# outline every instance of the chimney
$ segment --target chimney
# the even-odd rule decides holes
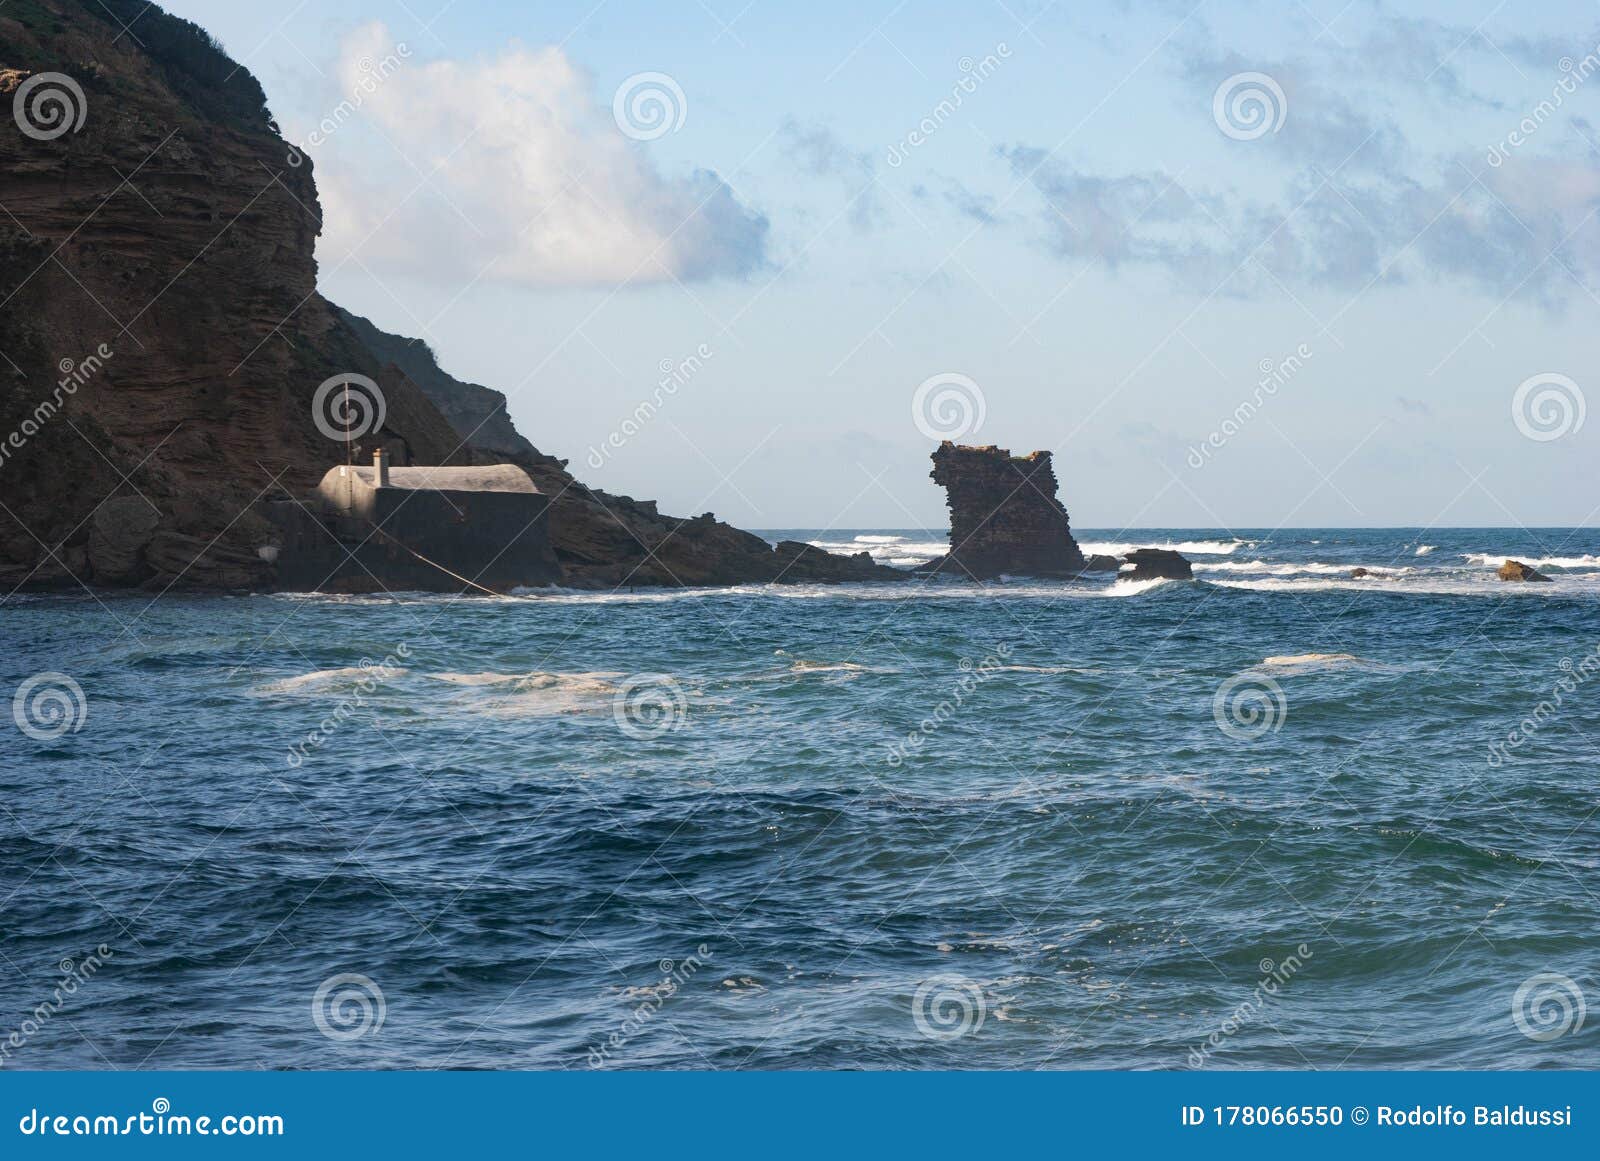
[[[379,447],[374,453],[375,487],[389,487],[389,463],[388,454],[385,448]]]

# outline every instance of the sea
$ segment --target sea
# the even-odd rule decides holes
[[[1600,529],[1079,530],[1086,553],[1171,546],[1194,562],[1193,581],[955,581],[590,592],[530,589],[507,597],[16,593],[0,601],[0,843],[0,1069],[1465,1069],[1600,1068]],[[788,529],[766,532],[911,568],[944,551],[943,529]],[[1493,571],[1508,556],[1537,567],[1552,583],[1501,583]]]

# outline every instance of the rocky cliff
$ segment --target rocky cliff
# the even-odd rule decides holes
[[[1057,498],[1057,484],[1050,451],[1036,451],[1022,458],[994,446],[968,447],[945,441],[932,455],[934,467],[930,477],[946,489],[951,523],[951,552],[932,567],[942,572],[984,579],[1006,573],[1039,576],[1073,576],[1090,566],[1071,533],[1067,512]]]
[[[779,547],[704,516],[682,521],[659,515],[652,504],[588,490],[514,430],[498,393],[445,376],[423,344],[386,334],[324,300],[316,290],[314,244],[322,223],[311,159],[292,155],[268,113],[261,86],[201,29],[138,0],[16,0],[0,8],[0,104],[12,115],[0,134],[0,582],[13,588],[94,585],[271,587],[274,569],[256,551],[273,537],[261,507],[269,499],[303,495],[347,449],[315,423],[313,401],[329,376],[355,373],[376,382],[386,405],[384,421],[353,450],[364,459],[378,442],[389,446],[397,463],[518,461],[555,497],[550,528],[569,583],[585,586],[858,579],[891,575],[866,561]]]

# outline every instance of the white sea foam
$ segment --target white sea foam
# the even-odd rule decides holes
[[[1007,665],[996,667],[995,672],[1006,672],[1048,674],[1070,674],[1089,675],[1103,673],[1102,669],[1093,667],[1067,666]]]
[[[1136,581],[1119,577],[1106,591],[1107,595],[1117,597],[1130,597],[1139,595],[1166,584],[1174,583],[1173,578],[1159,577]]]
[[[1109,585],[1098,575],[1082,579],[1060,580],[1021,578],[1005,583],[978,583],[952,578],[917,578],[904,581],[827,584],[750,584],[720,587],[665,588],[642,587],[636,590],[604,591],[550,587],[514,590],[511,598],[466,597],[422,592],[397,603],[409,606],[443,606],[468,601],[478,607],[499,603],[509,607],[531,607],[537,605],[595,605],[666,604],[687,601],[741,600],[755,598],[788,601],[960,601],[1002,599],[1099,599],[1132,595],[1128,581]],[[297,599],[323,601],[322,595],[312,594]]]
[[[429,679],[467,686],[476,686],[502,684],[518,680],[519,675],[488,672],[478,673],[433,673],[425,674]]]
[[[1557,584],[1543,585],[1507,584],[1499,581],[1491,570],[1432,569],[1392,578],[1392,582],[1373,587],[1372,578],[1360,579],[1325,577],[1269,577],[1207,581],[1213,587],[1264,592],[1295,592],[1344,591],[1353,594],[1378,592],[1408,597],[1453,596],[1529,599],[1567,599],[1578,593],[1600,594],[1600,575],[1592,574],[1565,577]]]
[[[376,681],[406,673],[405,668],[391,667],[385,672],[376,666],[366,667],[354,666],[315,671],[262,684],[253,691],[264,696],[315,692],[354,684],[369,680]]]
[[[1575,556],[1556,556],[1506,555],[1490,553],[1466,553],[1463,558],[1472,563],[1498,569],[1502,565],[1510,558],[1535,567],[1549,567],[1567,569],[1586,569],[1600,567],[1600,556],[1590,554]]]
[[[824,539],[808,541],[811,545],[829,552],[850,555],[865,551],[869,552],[876,563],[908,568],[926,563],[948,552],[948,542],[911,540],[897,535],[870,535],[862,534],[849,541]]]
[[[1435,551],[1436,546],[1423,544],[1417,547],[1415,551],[1415,555],[1420,556],[1427,555]]]
[[[1104,542],[1086,541],[1079,544],[1085,555],[1102,555],[1121,556],[1140,548],[1147,548],[1176,551],[1184,554],[1207,555],[1226,555],[1232,553],[1242,546],[1254,547],[1255,543],[1236,538],[1230,541],[1210,540],[1167,542],[1138,541],[1134,542]]]
[[[850,662],[827,662],[803,660],[797,660],[790,665],[791,672],[816,674],[827,673],[853,673],[868,672],[870,667]]]
[[[1367,664],[1360,657],[1346,653],[1327,653],[1309,652],[1300,654],[1268,656],[1261,662],[1260,666],[1286,672],[1294,672],[1352,664]]]
[[[567,673],[537,672],[507,677],[481,704],[481,710],[497,716],[534,717],[611,711],[613,696],[618,688],[617,681],[626,675],[609,671]]]
[[[1270,563],[1259,559],[1245,562],[1204,562],[1192,564],[1196,572],[1257,573],[1267,576],[1286,577],[1301,575],[1348,575],[1355,566],[1320,562],[1300,562]],[[1416,571],[1412,566],[1390,567],[1369,565],[1365,567],[1369,573],[1382,576],[1400,576]]]

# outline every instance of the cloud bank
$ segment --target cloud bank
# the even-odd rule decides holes
[[[765,265],[768,222],[709,169],[668,177],[651,161],[650,148],[620,132],[608,101],[596,100],[594,79],[556,47],[530,48],[514,44],[498,54],[469,61],[401,59],[385,26],[373,23],[355,31],[341,45],[332,111],[312,133],[324,214],[323,263],[355,262],[370,269],[545,287],[606,286],[744,275]]]

